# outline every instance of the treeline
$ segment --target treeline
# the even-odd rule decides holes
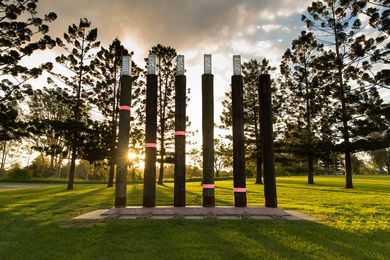
[[[390,29],[390,1],[383,0],[369,1],[343,0],[314,1],[301,18],[307,28],[291,43],[291,47],[285,51],[278,71],[269,65],[267,60],[251,60],[243,64],[244,83],[245,125],[247,156],[256,161],[257,183],[261,183],[262,171],[262,153],[259,123],[259,102],[257,92],[257,76],[262,73],[272,73],[274,93],[273,97],[276,147],[277,156],[276,160],[281,168],[295,165],[299,167],[305,161],[309,184],[314,183],[314,173],[315,165],[327,172],[333,171],[338,172],[341,166],[345,169],[346,181],[346,188],[352,188],[352,169],[359,173],[359,159],[352,154],[366,150],[373,158],[381,173],[385,167],[390,175],[390,104],[383,101],[378,93],[380,89],[390,89],[389,51],[390,45],[389,37]],[[231,93],[227,92],[221,119],[224,128],[231,127]]]
[[[360,1],[328,0],[313,2],[301,20],[308,26],[292,43],[283,56],[279,69],[270,66],[267,60],[250,60],[242,65],[244,80],[244,103],[247,168],[256,174],[256,183],[262,183],[262,152],[258,111],[257,76],[262,73],[272,74],[275,132],[278,172],[290,169],[307,169],[308,183],[313,183],[315,169],[329,172],[345,168],[347,179],[346,188],[352,188],[352,171],[359,164],[354,152],[365,151],[370,152],[381,170],[386,167],[390,172],[390,106],[381,99],[378,90],[389,89],[390,72],[387,68],[389,61],[390,2],[386,0]],[[58,18],[53,12],[38,18],[36,11],[38,0],[18,1],[0,2],[0,68],[1,72],[0,111],[1,175],[5,173],[5,164],[8,151],[17,144],[31,150],[40,152],[40,157],[34,160],[44,177],[64,177],[64,161],[68,162],[66,176],[72,180],[76,170],[76,160],[82,159],[90,164],[93,178],[108,178],[108,187],[113,185],[116,161],[118,117],[119,80],[122,55],[133,55],[133,50],[126,49],[119,39],[114,39],[109,46],[101,46],[97,30],[87,18],[81,18],[78,24],[71,24],[61,38],[52,39],[49,35],[49,24]],[[165,163],[173,162],[174,142],[174,84],[176,49],[158,44],[148,51],[157,54],[158,95],[158,132],[159,184],[163,183]],[[130,138],[132,153],[143,154],[146,69],[132,62],[132,102]],[[217,176],[231,166],[231,137],[227,135],[216,141],[216,154],[215,169]],[[48,62],[30,69],[21,62],[23,58],[43,50],[54,48],[61,53],[53,63]],[[220,127],[226,129],[231,127],[231,94],[227,92]],[[30,85],[31,80],[48,74],[47,84],[39,86]],[[193,149],[190,154],[195,169],[200,159],[199,150]],[[133,169],[139,167],[139,161],[131,161]],[[70,181],[67,189],[72,189],[74,184]],[[200,172],[194,169],[194,177]]]
[[[108,187],[113,185],[116,157],[118,118],[119,81],[122,55],[132,56],[133,52],[125,48],[119,39],[114,39],[108,47],[102,46],[99,41],[97,28],[93,28],[90,21],[82,17],[78,24],[71,24],[61,38],[52,39],[49,35],[49,24],[57,18],[56,14],[51,12],[41,17],[37,16],[37,0],[9,1],[0,3],[1,39],[0,43],[1,57],[0,65],[1,73],[1,105],[0,137],[2,152],[1,171],[4,175],[6,158],[12,144],[24,145],[27,149],[37,151],[42,155],[33,162],[41,166],[30,169],[34,174],[46,177],[63,177],[63,162],[67,160],[69,167],[67,174],[69,177],[68,190],[73,188],[72,180],[76,169],[76,160],[80,159],[89,162],[93,169],[94,174],[103,163],[109,168]],[[161,145],[159,150],[160,178],[162,183],[164,164],[173,155],[174,119],[174,85],[176,49],[158,44],[149,50],[157,55],[158,92],[159,96],[158,108],[159,114],[158,140]],[[143,149],[145,97],[145,80],[146,70],[132,62],[132,103],[130,140],[133,153],[141,154]],[[62,53],[55,58],[55,63],[47,62],[38,67],[31,68],[21,65],[23,57],[28,56],[43,50],[53,48]],[[47,84],[33,87],[28,80],[44,76],[43,72],[48,73]],[[39,171],[35,169],[46,169],[46,172]]]

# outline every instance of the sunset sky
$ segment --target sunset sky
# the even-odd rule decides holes
[[[66,30],[69,24],[77,23],[81,17],[87,17],[92,23],[92,27],[98,27],[98,38],[106,48],[114,38],[118,37],[129,50],[134,51],[134,60],[139,67],[144,67],[144,59],[147,55],[149,49],[157,43],[174,47],[179,54],[184,54],[187,73],[187,86],[191,88],[191,100],[188,106],[188,114],[192,123],[191,130],[201,130],[201,115],[198,110],[201,103],[201,75],[203,71],[203,54],[208,53],[212,54],[215,94],[215,119],[218,124],[222,109],[221,102],[224,98],[224,92],[229,90],[230,78],[232,74],[232,54],[241,55],[243,62],[252,58],[259,59],[266,58],[270,60],[272,65],[278,66],[282,55],[285,50],[304,27],[301,21],[301,15],[312,1],[306,0],[246,0],[242,1],[232,0],[141,0],[110,0],[40,0],[38,5],[40,14],[53,10],[58,16],[57,20],[50,24],[50,35],[61,37]],[[56,49],[46,54],[46,59],[54,59],[60,49]]]

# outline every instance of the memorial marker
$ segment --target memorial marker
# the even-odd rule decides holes
[[[186,77],[184,74],[185,70],[184,65],[184,55],[177,55],[177,73],[175,77],[175,154],[174,177],[174,207],[185,207],[186,202],[185,199],[186,170],[185,163],[185,138],[186,116]]]
[[[121,208],[126,207],[126,188],[127,174],[128,152],[129,139],[130,121],[131,97],[131,87],[132,83],[131,74],[131,58],[128,56],[122,56],[122,65],[120,81],[120,95],[119,118],[119,134],[118,138],[117,163],[116,185],[115,194],[115,208]]]
[[[212,65],[212,58],[210,54],[204,54],[204,73],[202,76],[202,129],[203,137],[202,135],[203,147],[203,207],[215,207],[214,182],[214,155],[214,109],[213,84]]]
[[[232,115],[233,131],[233,157],[234,199],[235,207],[246,207],[247,204],[246,197],[245,164],[245,153],[244,136],[243,93],[243,78],[241,74],[241,59],[239,55],[233,55],[233,75],[231,79],[232,91],[232,109],[233,117]]]
[[[261,130],[263,155],[264,175],[264,184],[265,206],[268,207],[277,207],[276,181],[275,174],[274,144],[273,137],[272,103],[271,94],[272,94],[271,85],[270,74],[263,74],[259,76],[258,89],[259,87],[260,113],[260,126]]]
[[[155,207],[156,193],[156,160],[157,152],[156,154],[157,126],[157,86],[156,63],[156,54],[149,54],[147,65],[148,74],[147,75],[146,98],[146,111],[145,134],[145,158],[144,179],[143,202],[143,207]]]

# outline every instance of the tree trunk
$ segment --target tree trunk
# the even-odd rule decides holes
[[[5,172],[5,163],[7,155],[6,149],[7,145],[7,141],[3,141],[2,157],[1,161],[0,174],[1,175],[3,175]]]
[[[164,145],[164,137],[161,137],[160,142],[160,160],[159,164],[160,164],[159,171],[159,175],[158,182],[156,182],[160,185],[164,184],[163,183],[164,167],[165,152]],[[160,135],[163,136],[163,134]]]
[[[347,103],[347,99],[345,95],[344,83],[343,74],[343,70],[344,66],[343,59],[340,53],[340,46],[337,29],[336,23],[336,19],[333,19],[333,32],[335,37],[335,41],[336,63],[338,71],[338,80],[340,91],[340,99],[342,107],[342,115],[343,135],[345,150],[344,149],[345,157],[345,166],[346,184],[346,188],[353,188],[352,179],[352,171],[351,158],[349,130],[348,120]],[[333,17],[336,18],[334,6],[332,6]]]
[[[113,187],[113,183],[115,171],[115,164],[110,164],[109,171],[109,176],[107,186],[107,188]]]
[[[314,176],[313,178],[314,174],[313,170],[314,158],[313,153],[310,151],[307,156],[308,168],[308,184],[314,184]]]
[[[326,175],[329,175],[331,166],[330,167],[331,163],[328,161],[325,163]]]
[[[62,161],[62,154],[61,154],[57,157],[56,162],[55,177],[60,178]]]
[[[259,151],[261,152],[257,151],[256,158],[256,184],[263,184],[262,178],[263,172],[262,164],[263,162],[261,151]],[[257,148],[259,149],[261,150],[261,148]]]
[[[75,130],[74,129],[73,138],[72,151],[71,160],[71,164],[68,182],[67,189],[68,190],[73,190],[73,186],[75,170],[75,164],[77,153],[77,149],[76,144],[77,134]],[[80,116],[81,96],[82,79],[83,71],[83,60],[81,60],[80,67],[80,69],[78,77],[77,94],[76,101],[75,116],[75,120],[77,124],[80,120]],[[85,41],[83,37],[82,44],[82,48],[81,57],[84,57],[84,45]]]
[[[311,125],[311,113],[310,92],[310,85],[308,77],[307,65],[305,64],[304,72],[305,74],[305,88],[306,110],[306,120],[307,124],[308,144],[308,148],[309,150],[307,154],[308,170],[308,184],[314,184],[313,162],[314,161],[313,144],[313,137]]]
[[[2,151],[1,160],[0,175],[4,174],[5,172],[5,162],[7,158],[7,141],[3,141],[3,147]]]
[[[73,145],[72,150],[71,157],[71,161],[69,173],[68,180],[67,190],[73,190],[73,186],[75,170],[76,153],[76,149],[75,145]]]
[[[48,171],[49,171],[48,174],[49,172],[49,177],[53,177],[54,175],[54,161],[55,157],[52,153],[50,156],[50,165]]]

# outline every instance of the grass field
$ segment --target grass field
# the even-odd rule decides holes
[[[66,185],[53,185],[30,189],[8,190],[0,190],[0,259],[196,259],[276,259],[280,258],[307,259],[390,259],[390,176],[354,176],[354,190],[344,190],[344,177],[315,177],[316,185],[306,185],[306,177],[281,177],[277,179],[278,202],[280,208],[297,210],[318,217],[322,222],[274,220],[136,220],[72,221],[71,218],[93,210],[113,207],[114,190],[105,188],[103,184],[78,184],[73,191],[65,191]],[[232,181],[218,181],[216,185],[216,197],[217,205],[233,205]],[[250,184],[255,181],[250,178],[247,182],[249,206],[259,206],[264,204],[263,185]],[[201,187],[198,182],[187,183],[187,205],[201,205]],[[157,205],[173,205],[173,183],[158,187]],[[140,205],[142,200],[142,184],[130,184],[128,188],[128,203],[132,205]]]

